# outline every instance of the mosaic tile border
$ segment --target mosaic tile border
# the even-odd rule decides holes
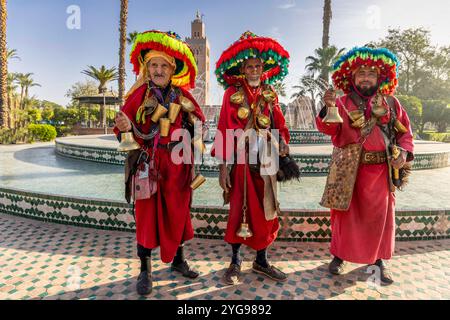
[[[135,228],[133,213],[133,206],[123,202],[106,201],[98,199],[88,199],[50,195],[14,189],[0,188],[0,213],[4,213],[50,222],[101,229],[134,232]],[[399,210],[396,214],[396,240],[432,240],[450,238],[450,209],[435,210],[419,209],[417,210]],[[327,242],[331,240],[330,219],[329,212],[322,210],[283,210],[280,218],[280,228],[278,240],[283,241],[318,242]],[[221,207],[193,207],[191,212],[196,238],[223,239],[228,217],[228,209]]]
[[[289,130],[291,137],[290,144],[296,145],[297,144],[330,144],[331,142],[331,137],[320,132],[315,130]]]
[[[123,165],[125,160],[124,154],[113,149],[107,148],[100,148],[76,145],[56,141],[56,154],[63,156],[77,159],[119,165]],[[331,159],[331,155],[305,154],[294,154],[293,157],[297,162],[303,174],[308,175],[326,175],[328,172],[328,167]],[[450,151],[442,151],[440,152],[430,152],[415,155],[415,159],[413,163],[413,170],[435,169],[450,166]],[[197,169],[204,174],[213,175],[218,175],[217,160],[206,153],[201,164],[196,165]]]

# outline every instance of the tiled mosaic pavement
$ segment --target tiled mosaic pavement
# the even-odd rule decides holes
[[[192,282],[170,271],[169,266],[159,261],[159,253],[155,251],[153,257],[154,292],[147,299],[204,299],[208,300],[241,299],[257,300],[262,299],[450,299],[450,239],[440,240],[398,242],[395,256],[390,264],[396,281],[392,286],[378,286],[372,282],[366,266],[350,264],[343,275],[339,277],[328,275],[327,264],[330,258],[327,243],[276,242],[269,250],[269,259],[278,267],[290,275],[287,283],[278,284],[251,272],[251,263],[254,253],[246,249],[242,249],[244,275],[242,283],[234,286],[223,285],[220,279],[228,265],[229,247],[219,240],[195,239],[186,244],[186,253],[193,266],[201,272],[201,276]],[[135,256],[135,246],[133,234],[129,233],[89,229],[41,222],[0,213],[0,299],[146,299],[135,294],[135,281],[140,263]]]

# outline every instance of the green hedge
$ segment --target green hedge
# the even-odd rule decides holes
[[[39,141],[46,142],[51,141],[55,139],[57,135],[56,129],[52,125],[44,124],[31,124],[28,126],[28,130],[30,134],[30,137],[29,142]]]
[[[450,132],[445,133],[429,132],[425,132],[420,136],[425,140],[435,141],[442,142],[450,142]]]

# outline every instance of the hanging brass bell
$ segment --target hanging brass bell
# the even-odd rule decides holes
[[[244,238],[244,240],[253,236],[253,234],[249,227],[248,223],[246,223],[242,222],[240,227],[236,234],[239,238],[240,237]]]
[[[330,107],[327,107],[327,113],[323,120],[324,123],[343,123],[343,118],[339,115],[338,108],[334,105]]]
[[[141,148],[140,146],[135,140],[132,132],[125,132],[121,133],[121,141],[119,146],[116,151],[122,152],[126,152],[134,150],[137,150]]]

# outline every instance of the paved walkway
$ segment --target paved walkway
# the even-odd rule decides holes
[[[450,299],[450,240],[405,242],[398,242],[395,256],[390,264],[396,281],[392,286],[377,286],[371,279],[366,266],[350,264],[344,275],[337,277],[327,273],[327,264],[330,259],[327,243],[276,243],[269,249],[269,259],[290,276],[288,282],[279,284],[253,273],[250,268],[255,253],[245,249],[242,253],[245,260],[243,267],[243,283],[233,286],[222,285],[221,278],[229,262],[229,248],[223,241],[195,239],[186,244],[187,257],[194,267],[201,272],[201,276],[192,282],[170,271],[169,266],[160,262],[158,251],[153,256],[154,291],[149,297],[140,297],[135,292],[135,283],[139,268],[139,262],[135,255],[134,235],[130,233],[113,232],[46,223],[0,214],[0,299],[177,299],[202,299],[213,300],[236,299],[398,299]]]

